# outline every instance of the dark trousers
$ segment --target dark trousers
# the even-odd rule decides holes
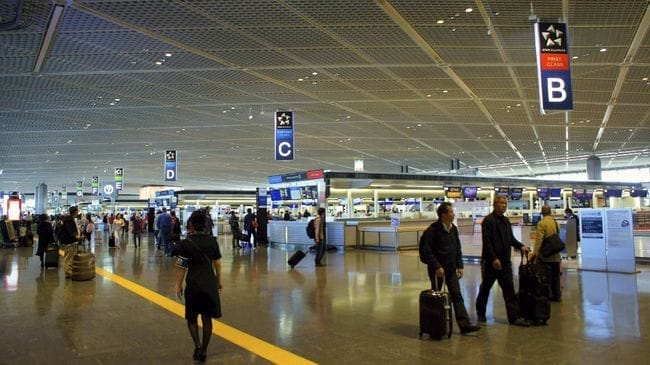
[[[455,270],[445,270],[445,281],[452,303],[457,325],[462,329],[463,328],[471,325],[468,314],[465,307],[459,283],[459,280],[456,274]],[[435,275],[435,269],[429,264],[427,268],[433,291],[437,289],[436,288],[434,280],[437,280],[437,286],[438,290],[442,290],[442,278],[437,278]]]
[[[316,243],[316,250],[315,263],[316,265],[320,265],[323,257],[326,251],[326,243],[324,239],[319,243]]]
[[[550,277],[551,297],[548,299],[555,300],[561,300],[561,289],[560,278],[561,280],[560,273],[561,275],[560,268],[560,262],[544,262],[550,269]]]
[[[512,264],[501,262],[502,270],[494,270],[491,262],[487,262],[483,261],[481,265],[482,267],[482,281],[480,285],[479,292],[476,301],[476,306],[477,314],[485,316],[488,299],[491,289],[496,280],[501,288],[506,306],[508,321],[512,323],[520,316],[518,303],[514,289],[512,268]]]

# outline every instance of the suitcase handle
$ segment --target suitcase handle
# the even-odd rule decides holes
[[[443,291],[443,289],[446,289],[446,284],[444,275],[442,278],[442,283],[440,286],[440,288],[438,288],[438,278],[436,275],[434,282],[434,290],[437,291]]]

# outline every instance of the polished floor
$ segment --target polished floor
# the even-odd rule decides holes
[[[439,342],[418,339],[418,293],[429,285],[425,268],[419,261],[415,251],[393,253],[351,250],[341,253],[328,253],[325,267],[315,269],[311,253],[293,271],[285,265],[291,250],[263,247],[250,251],[230,248],[230,236],[220,238],[223,257],[224,288],[222,294],[224,316],[217,324],[208,352],[207,364],[317,363],[322,364],[423,364],[437,363],[466,364],[647,364],[650,357],[650,267],[640,265],[636,275],[578,271],[565,264],[563,302],[552,304],[552,317],[547,326],[526,328],[508,326],[500,290],[495,284],[488,307],[488,321],[477,335],[461,336],[456,326],[451,339]],[[93,246],[99,274],[93,281],[75,282],[65,279],[61,268],[42,270],[32,248],[0,249],[0,273],[2,280],[0,291],[0,364],[190,364],[193,347],[182,314],[181,302],[175,300],[173,290],[174,260],[162,256],[149,239],[140,249],[128,244],[119,249],[109,249],[102,245]],[[481,280],[478,264],[467,263],[461,285],[470,316],[475,320],[474,300]]]

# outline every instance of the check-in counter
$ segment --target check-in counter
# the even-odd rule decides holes
[[[273,220],[268,222],[268,236],[271,244],[285,244],[309,246],[314,244],[313,240],[308,237],[306,233],[306,226],[309,220],[289,221]],[[345,243],[345,222],[327,221],[326,226],[327,245],[338,247],[337,249],[343,250]]]
[[[391,251],[418,248],[419,238],[429,225],[421,226],[401,226],[397,227],[385,226],[364,226],[359,228],[359,233],[360,237],[358,247],[364,249],[393,250]]]

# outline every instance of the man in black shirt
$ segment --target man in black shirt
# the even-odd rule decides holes
[[[514,237],[509,219],[503,215],[507,209],[507,198],[498,195],[493,202],[493,212],[484,218],[482,224],[482,256],[481,260],[482,278],[476,303],[477,317],[480,322],[486,322],[486,310],[489,294],[494,282],[498,281],[501,288],[506,306],[508,320],[510,324],[528,327],[529,323],[521,317],[516,296],[514,289],[511,256],[512,247],[516,248],[527,254],[530,250]]]
[[[462,335],[477,331],[481,328],[471,324],[464,303],[459,284],[459,280],[463,274],[462,251],[457,227],[453,224],[454,212],[451,203],[444,202],[437,208],[438,220],[430,225],[424,233],[424,245],[422,249],[422,259],[427,262],[428,275],[433,289],[442,287],[443,278],[446,283],[453,305],[456,320]],[[437,279],[437,285],[433,283]]]
[[[75,206],[69,207],[69,215],[64,216],[62,226],[59,235],[59,241],[63,247],[64,255],[64,270],[66,278],[70,278],[72,270],[72,259],[77,250],[77,243],[82,237],[75,220],[79,214],[78,208]]]

